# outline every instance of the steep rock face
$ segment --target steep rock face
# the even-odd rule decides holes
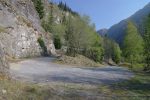
[[[33,25],[26,17],[19,13],[16,7],[12,5],[12,3],[11,2],[2,0],[0,6],[1,9],[0,14],[0,25],[2,32],[1,30],[0,42],[4,45],[4,49],[7,55],[11,57],[18,58],[32,56],[39,56],[41,53],[40,48],[37,42],[37,32],[34,30]]]
[[[55,51],[55,49],[53,45],[52,39],[46,40],[47,37],[44,36],[46,36],[42,27],[41,26],[40,20],[38,15],[31,0],[0,0],[0,38],[0,42],[4,45],[4,49],[7,55],[11,57],[18,58],[33,56],[40,56],[42,51],[41,48],[38,43],[37,40],[40,36],[43,36],[45,40],[45,41],[49,41],[48,43],[52,42],[51,43],[51,47],[50,48],[48,44],[45,45],[48,47],[49,52],[53,51],[51,50]]]
[[[30,0],[10,0],[11,5],[12,5],[16,8],[18,13],[23,16],[31,22],[33,26],[33,28],[39,32],[43,32],[43,29],[42,29],[39,17],[35,9],[33,2]]]

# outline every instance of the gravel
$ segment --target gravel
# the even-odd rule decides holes
[[[10,66],[10,72],[12,76],[13,79],[19,80],[27,82],[40,83],[61,82],[66,83],[71,83],[90,84],[95,85],[104,84],[111,84],[117,82],[118,82],[132,78],[134,75],[134,74],[125,68],[121,67],[114,66],[96,67],[78,67],[66,65],[62,65],[53,63],[53,60],[56,58],[46,57],[40,57],[42,58],[38,58],[30,59],[15,63],[11,63]]]

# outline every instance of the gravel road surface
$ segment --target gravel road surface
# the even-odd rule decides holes
[[[30,59],[15,63],[11,63],[10,66],[10,72],[12,76],[13,79],[29,82],[38,83],[45,83],[56,82],[73,83],[90,84],[94,85],[105,84],[111,84],[115,82],[118,82],[129,79],[129,78],[133,77],[133,73],[128,70],[125,68],[113,66],[109,66],[97,68],[91,67],[92,68],[86,67],[78,67],[66,65],[62,65],[53,63],[54,58],[48,57],[43,57],[39,58],[36,58]]]

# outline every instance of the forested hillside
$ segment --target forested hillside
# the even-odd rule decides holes
[[[69,56],[73,56],[74,57],[78,54],[84,55],[85,56],[97,62],[101,62],[103,58],[102,56],[103,54],[103,50],[101,42],[101,37],[96,33],[95,28],[93,24],[91,24],[90,18],[87,16],[81,16],[76,12],[72,11],[65,3],[60,2],[58,5],[51,2],[49,5],[49,11],[47,15],[41,18],[43,29],[44,27],[45,31],[52,34],[54,40],[54,44],[56,49],[62,49],[66,48],[66,52],[63,52]],[[37,6],[37,11],[41,17],[42,16],[43,16],[43,11],[38,7],[42,7],[42,4],[42,3],[35,2],[35,5],[40,4],[41,6]],[[92,53],[87,53],[90,52]]]
[[[134,22],[134,23],[138,29],[138,30],[142,36],[143,32],[144,34],[144,24],[143,26],[144,21],[150,12],[150,3],[148,4],[142,9],[141,9],[134,14],[128,18],[119,22],[119,23],[114,25],[108,30],[107,34],[109,38],[113,39],[118,43],[121,45],[123,42],[123,40],[125,36],[126,32],[125,33],[127,26],[127,22],[130,21]]]
[[[66,3],[60,2],[57,4],[50,2],[49,7],[49,13],[41,18],[43,28],[44,28],[46,32],[52,33],[53,38],[54,42],[55,48],[60,51],[65,55],[75,57],[79,55],[82,55],[96,62],[100,63],[104,62],[113,65],[127,62],[131,68],[136,64],[140,64],[145,61],[144,48],[144,39],[141,37],[148,31],[145,31],[145,24],[147,21],[149,4],[139,11],[137,13],[126,20],[122,21],[119,25],[120,29],[115,29],[115,31],[122,29],[124,30],[124,35],[122,35],[122,32],[117,33],[113,33],[112,35],[117,36],[121,41],[119,42],[114,39],[113,36],[111,37],[109,33],[111,29],[109,30],[108,30],[108,34],[102,36],[102,37],[98,35],[93,24],[88,16],[82,16],[76,12],[71,9]],[[42,16],[43,14],[44,8],[43,11],[42,11],[37,8],[36,8],[38,13]],[[39,3],[41,6],[38,5],[37,7],[42,7],[42,3]],[[105,28],[104,33],[104,35],[107,30]],[[118,37],[120,33],[122,37]],[[121,42],[122,42],[121,45],[117,44]],[[118,26],[116,25],[117,26],[112,26],[114,27]],[[36,1],[35,4],[37,3]]]

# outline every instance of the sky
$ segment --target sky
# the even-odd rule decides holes
[[[72,10],[77,12],[81,14],[81,15],[85,15],[83,14],[90,16],[92,22],[95,23],[96,27],[96,31],[97,30],[104,28],[109,28],[113,25],[121,21],[122,20],[127,18],[132,15],[137,11],[142,8],[147,4],[150,2],[150,0],[53,0],[53,2],[57,2],[56,3],[60,1],[66,2],[66,3]]]

